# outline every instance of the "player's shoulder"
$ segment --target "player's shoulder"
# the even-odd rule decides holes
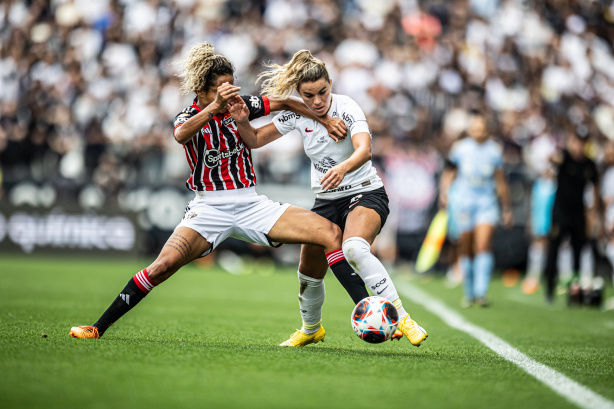
[[[503,146],[500,142],[493,139],[490,139],[486,141],[486,145],[489,150],[496,154],[501,155],[503,154]]]
[[[274,120],[278,122],[283,124],[290,123],[294,123],[302,118],[302,116],[292,111],[285,110],[280,112],[275,116]]]
[[[450,149],[451,153],[453,151],[457,152],[468,148],[472,145],[472,139],[467,137],[457,140],[451,145]]]

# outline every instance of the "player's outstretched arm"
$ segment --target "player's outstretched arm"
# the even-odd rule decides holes
[[[240,137],[248,148],[255,149],[263,146],[281,137],[282,135],[272,123],[270,123],[260,128],[254,128],[249,121],[249,111],[243,99],[237,96],[230,101],[229,106],[230,104],[229,112],[235,121]]]
[[[339,118],[333,118],[328,115],[325,115],[321,117],[315,115],[304,103],[300,98],[293,97],[289,97],[285,99],[269,99],[271,111],[279,111],[286,110],[294,112],[299,115],[315,120],[325,126],[331,138],[336,142],[345,138],[347,133],[347,128],[343,120]]]

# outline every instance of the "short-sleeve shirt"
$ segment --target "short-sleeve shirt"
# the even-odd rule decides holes
[[[457,166],[457,188],[462,192],[467,192],[473,194],[492,195],[496,195],[495,171],[502,168],[503,162],[502,148],[498,143],[492,140],[487,140],[481,144],[470,138],[465,138],[455,143],[452,148],[449,154],[449,160]]]
[[[226,112],[215,116],[198,131],[189,141],[184,144],[184,149],[191,173],[186,183],[187,188],[194,191],[203,191],[226,190],[251,187],[256,185],[256,177],[250,150],[244,143],[239,134],[235,121],[229,113]],[[264,96],[241,96],[249,110],[249,121],[270,113],[270,107],[268,98]],[[194,99],[193,104],[180,112],[174,119],[174,132],[192,117],[198,114],[201,110],[197,105],[197,99]]]
[[[311,188],[318,198],[325,199],[334,199],[358,192],[373,190],[383,186],[382,182],[370,160],[354,171],[346,174],[340,185],[333,189],[324,192],[319,181],[332,167],[348,159],[354,152],[352,137],[359,133],[365,132],[371,134],[364,113],[357,103],[349,97],[343,95],[331,94],[332,100],[328,115],[334,118],[342,118],[348,130],[348,136],[337,143],[330,138],[325,126],[315,120],[302,116],[290,111],[282,111],[272,120],[278,131],[284,135],[295,129],[299,131],[302,137],[305,152],[311,161]]]

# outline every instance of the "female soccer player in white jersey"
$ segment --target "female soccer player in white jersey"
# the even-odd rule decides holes
[[[502,206],[504,226],[511,227],[512,217],[508,189],[502,167],[503,162],[501,146],[489,138],[485,117],[473,112],[467,133],[469,137],[456,142],[449,153],[449,162],[442,179],[455,180],[455,204],[458,227],[461,233],[459,245],[459,261],[464,273],[464,287],[465,297],[463,301],[464,306],[478,305],[483,307],[488,306],[486,296],[494,263],[491,247],[494,228],[499,219],[498,195]],[[449,193],[442,186],[441,199],[444,204]]]
[[[174,121],[174,139],[184,147],[191,174],[186,183],[187,187],[195,192],[195,198],[189,203],[184,216],[154,262],[134,276],[97,322],[90,326],[73,327],[69,335],[79,338],[98,338],[116,321],[144,298],[154,287],[167,279],[184,265],[197,258],[207,255],[228,236],[263,245],[274,245],[278,243],[307,243],[325,252],[331,268],[338,273],[351,274],[352,269],[343,256],[340,228],[324,218],[307,210],[270,200],[255,191],[256,180],[250,150],[246,147],[228,110],[231,101],[240,101],[247,111],[246,120],[268,114],[272,110],[289,109],[303,115],[313,115],[299,99],[271,100],[265,96],[238,96],[239,87],[233,85],[234,66],[226,57],[216,53],[209,43],[204,42],[191,47],[184,61],[182,88],[183,93],[197,93],[193,104],[177,115]],[[321,327],[310,342],[318,342],[324,338],[325,332]]]
[[[331,93],[331,79],[323,62],[313,57],[309,51],[303,50],[296,53],[290,62],[283,66],[271,65],[272,70],[262,73],[259,78],[263,80],[263,94],[277,98],[285,98],[296,90],[309,109],[319,117],[330,116],[343,119],[351,136],[336,143],[328,137],[326,129],[313,119],[293,112],[285,111],[278,114],[271,123],[255,130],[248,121],[248,107],[241,102],[232,106],[230,112],[235,118],[240,132],[247,146],[253,149],[267,144],[296,129],[301,133],[305,150],[311,161],[312,189],[317,196],[312,210],[338,225],[343,231],[343,253],[358,274],[374,295],[381,296],[391,301],[399,312],[399,328],[409,339],[412,344],[418,346],[427,336],[426,331],[410,318],[404,308],[393,283],[381,262],[370,253],[371,245],[383,226],[389,213],[387,196],[382,182],[371,162],[371,134],[363,112],[351,98]],[[300,284],[299,304],[304,326],[285,343],[307,342],[320,328],[321,309],[324,297],[324,276],[327,270],[327,263],[321,248],[308,243],[302,246],[298,275]],[[334,272],[350,293],[344,282],[347,278]],[[363,283],[362,288],[364,297],[368,296]]]

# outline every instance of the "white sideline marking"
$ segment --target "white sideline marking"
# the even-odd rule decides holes
[[[423,305],[430,311],[438,316],[451,327],[467,333],[481,342],[505,359],[515,364],[562,396],[578,406],[587,409],[614,409],[614,403],[549,367],[534,360],[522,353],[500,338],[486,330],[469,322],[462,316],[439,300],[431,296],[415,286],[398,280],[396,287],[408,298]]]

